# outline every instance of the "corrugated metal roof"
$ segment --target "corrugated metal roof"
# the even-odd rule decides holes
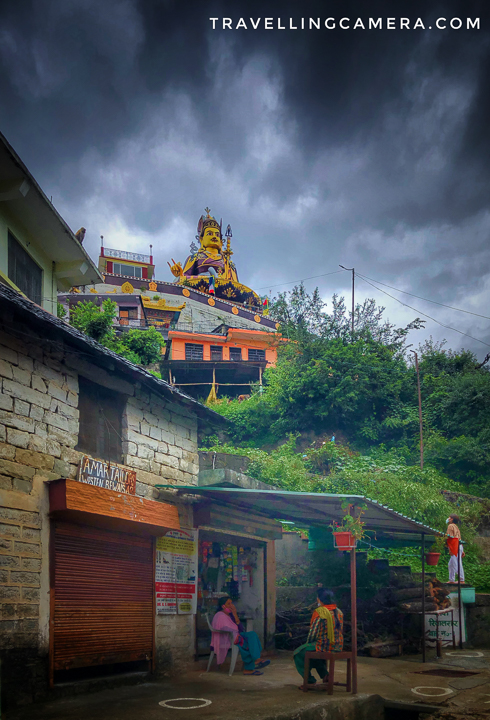
[[[435,536],[444,534],[439,531],[404,515],[372,499],[358,495],[314,493],[272,490],[252,490],[240,488],[209,486],[204,487],[186,486],[171,486],[157,485],[156,487],[169,487],[187,494],[196,494],[220,504],[232,505],[245,512],[264,515],[272,518],[292,521],[301,526],[314,526],[323,527],[342,518],[345,512],[342,508],[342,503],[347,500],[356,505],[365,504],[366,508],[362,518],[365,523],[365,529],[374,531],[381,536],[401,540],[405,539],[413,541],[415,535]]]

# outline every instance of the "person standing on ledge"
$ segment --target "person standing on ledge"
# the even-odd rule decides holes
[[[447,520],[448,525],[447,530],[447,544],[450,554],[450,558],[448,566],[449,574],[449,584],[456,584],[456,575],[458,572],[458,551],[459,553],[459,578],[462,584],[464,581],[464,572],[462,562],[462,557],[464,557],[463,546],[461,543],[461,533],[459,527],[459,516],[455,514],[451,514]]]

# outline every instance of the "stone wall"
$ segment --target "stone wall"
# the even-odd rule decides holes
[[[86,355],[74,351],[60,342],[46,343],[29,328],[18,327],[19,335],[27,341],[17,339],[7,332],[0,331],[0,650],[3,660],[3,691],[9,668],[30,666],[32,673],[23,674],[23,701],[32,701],[46,685],[49,636],[49,530],[47,481],[62,478],[75,478],[83,452],[77,450],[79,423],[78,396],[80,375],[94,382],[127,395],[126,409],[123,418],[123,464],[137,471],[136,495],[155,498],[155,484],[176,484],[197,485],[199,465],[197,450],[197,418],[177,403],[170,402],[115,374],[108,358],[107,371],[88,361]],[[190,622],[188,618],[168,616],[158,620],[159,636],[163,643],[165,633],[177,633],[176,647],[185,648],[188,657],[192,657],[194,646],[193,636],[182,632],[181,624]]]
[[[474,648],[490,648],[490,594],[486,593],[477,593],[475,596],[475,603],[466,605],[467,631],[468,640]]]
[[[157,669],[159,675],[169,675],[184,668],[189,663],[193,661],[195,650],[195,615],[157,615],[156,620]]]
[[[278,583],[287,581],[297,585],[307,584],[311,573],[309,572],[312,561],[312,553],[308,551],[308,539],[297,532],[283,532],[282,540],[276,541],[276,578]],[[301,579],[305,580],[304,584]]]
[[[170,404],[157,396],[138,389],[135,396],[128,399],[123,431],[125,440],[123,447],[125,464],[136,469],[140,483],[151,485],[163,482],[162,478],[169,483],[196,485],[199,468],[199,461],[197,451],[197,419],[175,404]],[[148,491],[143,488],[139,488],[143,495]]]

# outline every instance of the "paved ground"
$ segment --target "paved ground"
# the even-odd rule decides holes
[[[7,720],[163,720],[177,719],[230,720],[314,720],[327,717],[331,720],[383,720],[383,700],[440,706],[470,715],[474,712],[490,711],[490,650],[465,650],[445,655],[441,661],[422,664],[417,657],[390,658],[386,659],[358,658],[359,694],[355,697],[336,687],[333,696],[318,692],[301,693],[298,689],[300,679],[294,668],[290,652],[279,652],[261,677],[247,677],[237,670],[231,678],[224,672],[204,673],[204,666],[196,666],[181,677],[127,687],[103,690],[89,694],[49,701],[15,711],[7,715]],[[463,669],[476,673],[464,678],[429,675],[426,670],[453,670]],[[345,663],[339,662],[335,680],[345,681]],[[187,708],[175,709],[159,705],[161,701]],[[192,698],[196,700],[172,702],[177,698]],[[189,706],[204,705],[200,709]]]

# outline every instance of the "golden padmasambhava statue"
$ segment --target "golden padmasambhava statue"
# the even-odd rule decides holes
[[[202,292],[211,293],[228,300],[253,306],[261,306],[260,298],[254,291],[238,282],[238,277],[235,265],[231,260],[232,253],[230,246],[232,234],[230,225],[228,225],[225,235],[227,242],[223,251],[222,222],[218,223],[210,214],[210,210],[206,207],[206,215],[202,215],[198,223],[196,239],[200,244],[199,249],[193,242],[191,246],[191,253],[182,267],[181,263],[172,259],[172,264],[168,263],[172,273],[177,279],[177,284],[190,286]]]

